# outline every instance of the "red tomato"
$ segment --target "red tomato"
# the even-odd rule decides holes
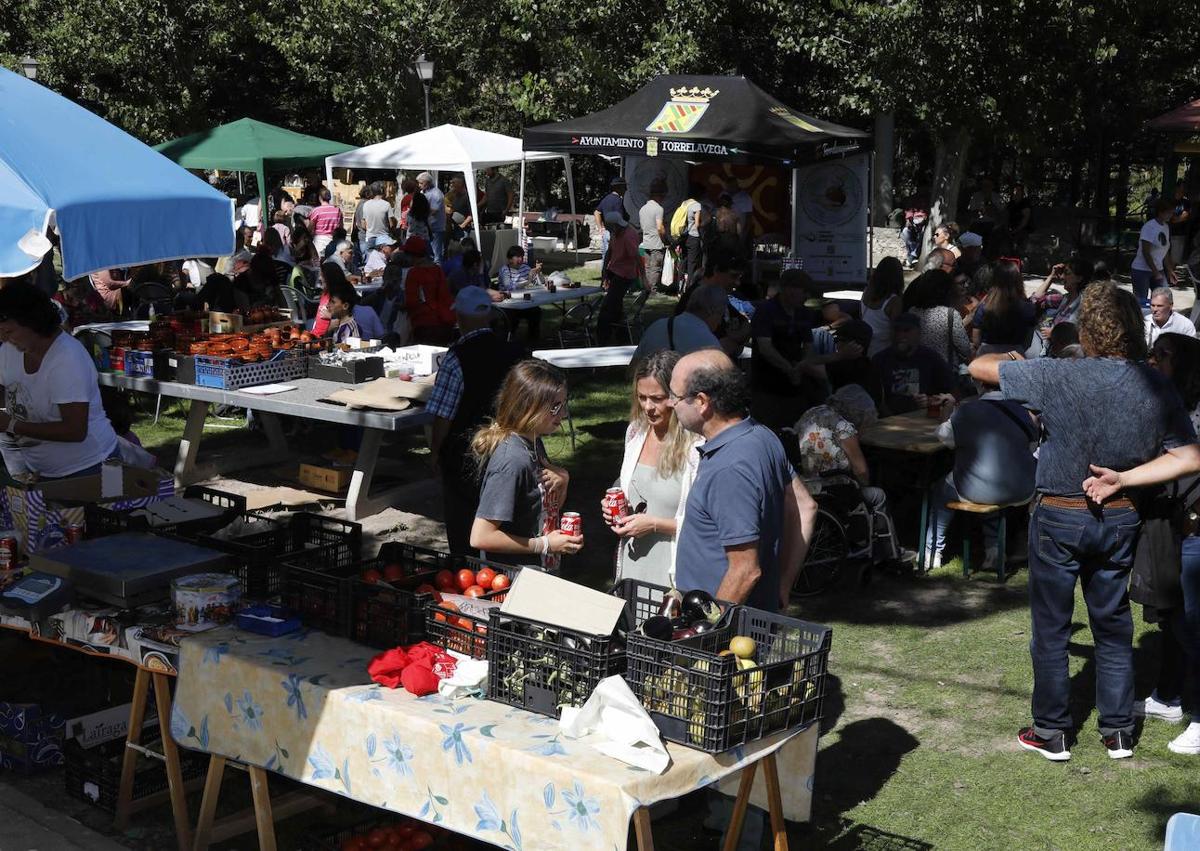
[[[369,583],[378,583],[382,581],[383,577],[379,570],[373,569],[368,569],[362,573],[362,580]]]
[[[497,572],[491,568],[485,566],[478,571],[476,575],[476,580],[477,584],[485,588],[490,588],[492,582],[497,574]]]
[[[375,828],[367,835],[367,846],[372,849],[385,847],[388,837],[388,832],[383,828]]]
[[[442,598],[438,590],[428,583],[423,583],[414,588],[414,593],[419,594],[431,594],[435,602],[441,602]]]
[[[435,574],[434,583],[439,591],[447,592],[457,592],[459,589],[456,583],[454,574],[448,570],[444,569]]]
[[[382,573],[383,579],[389,582],[394,582],[405,578],[405,572],[402,566],[398,564],[388,564],[383,568]]]
[[[497,574],[491,584],[491,589],[495,591],[505,590],[510,586],[511,582],[510,578],[504,574]]]
[[[447,601],[448,602],[441,602],[435,611],[435,620],[441,622],[447,622],[447,617],[446,612],[458,612],[459,610],[455,604]]]
[[[391,851],[398,851],[404,847],[406,843],[405,838],[399,834],[395,828],[389,828],[387,841],[385,848]]]
[[[429,847],[433,844],[434,840],[433,836],[424,830],[420,830],[412,834],[409,840],[409,844],[414,851],[420,851]]]
[[[344,840],[341,845],[341,851],[362,851],[363,847],[362,841],[360,837],[351,836]]]
[[[463,616],[455,619],[456,625],[470,632],[474,632],[475,621],[469,617]]]
[[[477,584],[475,573],[469,569],[465,568],[458,571],[456,578],[458,589],[464,591],[471,586]]]
[[[483,596],[486,592],[484,588],[477,584],[469,587],[464,591],[465,596],[475,598]]]

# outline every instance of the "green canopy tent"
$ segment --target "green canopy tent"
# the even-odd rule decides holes
[[[292,170],[303,167],[322,166],[326,157],[351,150],[354,146],[306,135],[244,117],[239,120],[157,145],[154,149],[186,169],[220,169],[253,173],[257,178],[260,196],[267,192],[266,173]]]

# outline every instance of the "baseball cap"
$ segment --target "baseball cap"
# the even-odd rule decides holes
[[[960,236],[959,243],[962,247],[981,247],[983,242],[983,237],[976,233],[968,231]]]
[[[428,247],[427,241],[422,237],[418,235],[408,237],[401,249],[407,254],[418,256],[422,256],[426,254]]]
[[[461,289],[455,298],[453,305],[454,310],[458,313],[466,315],[479,315],[489,312],[492,305],[491,298],[485,290],[478,286],[471,285]]]
[[[384,246],[397,245],[396,240],[389,236],[385,235],[383,236],[375,237],[374,241],[374,245],[376,248]]]

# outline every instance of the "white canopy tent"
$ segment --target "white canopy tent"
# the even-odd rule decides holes
[[[482,246],[475,177],[475,171],[489,167],[521,163],[518,211],[518,229],[524,230],[524,190],[526,162],[562,159],[565,165],[571,210],[575,214],[575,195],[569,154],[523,151],[521,139],[491,132],[445,124],[397,138],[327,157],[325,161],[328,181],[332,187],[332,170],[337,167],[354,168],[463,172],[474,226],[476,246]]]

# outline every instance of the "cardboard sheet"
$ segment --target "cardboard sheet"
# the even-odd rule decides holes
[[[512,585],[501,608],[501,613],[530,618],[556,626],[568,628],[594,635],[610,635],[624,611],[625,603],[623,599],[532,569],[521,570]]]
[[[321,400],[344,405],[351,408],[384,410],[389,411],[404,411],[410,407],[413,400],[422,402],[427,401],[432,392],[433,380],[421,380],[407,381],[395,378],[379,378],[353,387],[338,390]]]
[[[332,496],[288,487],[273,487],[254,490],[246,494],[246,506],[248,511],[254,511],[277,506],[297,506],[311,504],[325,500],[330,500]]]

